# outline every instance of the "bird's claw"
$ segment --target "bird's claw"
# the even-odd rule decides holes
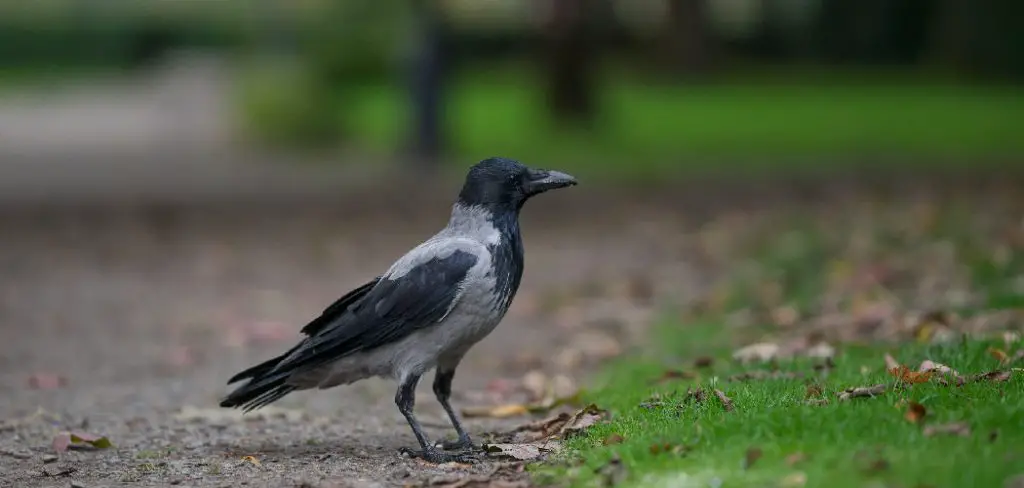
[[[478,462],[482,459],[478,453],[470,452],[445,452],[434,447],[423,450],[415,450],[408,448],[401,448],[399,452],[405,457],[421,459],[428,462],[436,464],[441,464],[450,462],[467,463],[473,463]]]
[[[457,450],[458,451],[468,450],[473,451],[483,451],[482,446],[474,444],[468,435],[459,437],[456,441],[445,441],[434,446],[439,447],[447,451]]]

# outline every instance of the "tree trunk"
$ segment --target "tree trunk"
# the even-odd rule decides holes
[[[714,66],[714,39],[708,16],[708,8],[706,0],[668,0],[668,24],[666,34],[666,49],[670,70],[685,76],[700,76],[708,74]]]
[[[416,47],[408,74],[409,80],[410,99],[412,106],[412,142],[413,160],[431,171],[440,163],[445,145],[444,128],[444,95],[448,56],[444,23],[440,13],[432,1],[416,2],[416,20],[417,24]]]
[[[543,68],[546,74],[548,105],[554,118],[561,123],[589,125],[593,120],[596,110],[593,64],[594,48],[587,17],[586,0],[550,0],[550,16],[544,30],[542,48]]]

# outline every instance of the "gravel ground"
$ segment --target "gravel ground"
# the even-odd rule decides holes
[[[292,344],[300,327],[341,293],[384,270],[393,259],[444,224],[449,198],[396,199],[383,192],[380,199],[389,203],[370,212],[363,201],[280,205],[168,204],[145,206],[65,204],[47,207],[9,205],[0,210],[0,345],[0,469],[5,487],[69,486],[391,486],[428,483],[442,477],[493,472],[494,462],[471,467],[431,466],[401,457],[396,449],[416,443],[393,402],[394,384],[381,380],[286,397],[265,415],[251,415],[243,420],[215,406],[231,374]],[[457,407],[493,401],[503,379],[518,381],[529,369],[565,373],[581,381],[583,366],[572,354],[580,332],[536,313],[540,293],[605,276],[650,268],[656,258],[648,241],[650,227],[672,228],[670,213],[630,223],[620,200],[600,209],[604,219],[586,218],[595,208],[573,203],[569,194],[531,201],[524,220],[528,268],[518,300],[501,327],[468,355],[455,381]],[[116,445],[110,449],[56,453],[50,445],[56,433],[68,429],[106,436]],[[425,380],[419,389],[417,409],[433,437],[453,435]],[[529,421],[520,418],[506,421],[471,419],[468,426],[477,437]]]

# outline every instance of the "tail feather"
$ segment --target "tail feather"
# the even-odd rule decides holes
[[[220,402],[220,407],[231,408],[241,408],[246,412],[261,408],[276,401],[295,390],[295,386],[287,384],[288,375],[278,375],[268,378],[255,378],[234,390]]]
[[[290,351],[282,355],[249,368],[233,376],[227,383],[231,384],[246,379],[250,380],[234,390],[220,402],[220,407],[231,408],[242,408],[246,412],[261,408],[278,400],[297,388],[286,383],[291,373],[286,371],[273,371],[278,364],[293,351]]]

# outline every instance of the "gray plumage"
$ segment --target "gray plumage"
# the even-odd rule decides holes
[[[466,352],[496,328],[511,304],[523,273],[524,256],[517,215],[527,199],[544,191],[576,184],[572,177],[560,172],[532,169],[509,159],[489,158],[471,167],[447,225],[439,232],[400,258],[382,275],[347,293],[301,330],[307,337],[284,354],[240,372],[228,381],[250,380],[223,399],[221,407],[260,408],[296,390],[325,389],[371,377],[391,377],[399,383],[395,401],[417,437],[421,450],[404,452],[435,462],[472,459],[473,453],[447,453],[429,443],[413,413],[415,387],[423,373],[436,368],[433,390],[457,430],[458,441],[441,446],[446,449],[467,448],[473,444],[448,401],[455,370]]]

